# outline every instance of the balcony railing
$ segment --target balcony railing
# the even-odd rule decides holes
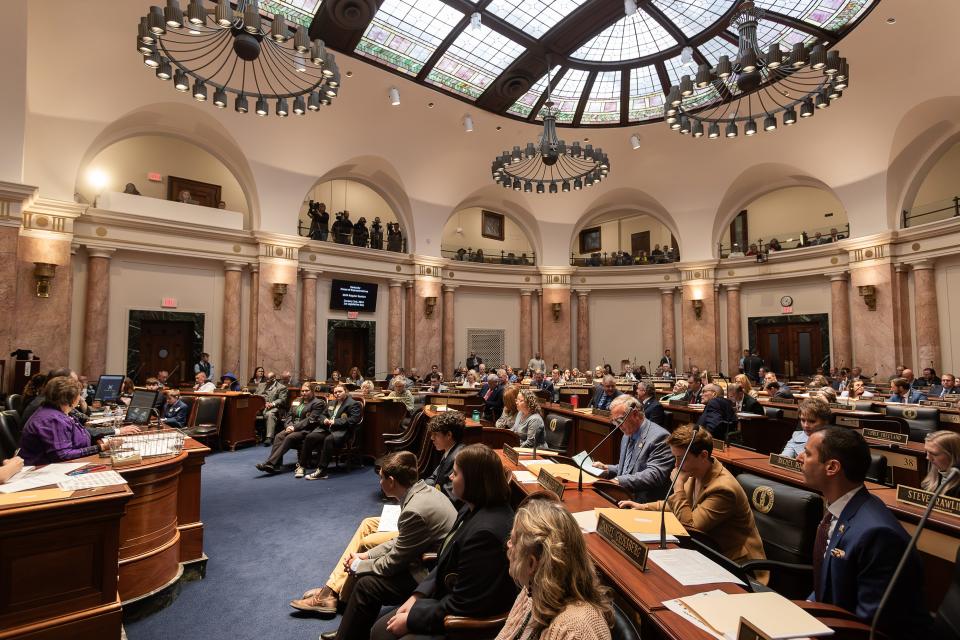
[[[938,201],[903,210],[901,214],[901,228],[908,228],[916,225],[952,219],[960,216],[960,196],[955,196],[951,199]]]
[[[721,243],[718,243],[719,254],[721,258],[730,258],[760,256],[757,261],[763,261],[763,257],[772,252],[799,249],[830,244],[849,237],[849,223],[839,226],[818,228],[801,231],[796,231],[779,234],[766,240],[759,238],[752,242],[746,247]],[[782,240],[778,238],[786,238]]]
[[[642,252],[636,255],[621,251],[613,252],[595,252],[585,257],[571,253],[570,260],[570,265],[580,267],[638,266],[643,265],[658,265],[667,264],[679,261],[679,255],[671,250],[657,255],[648,255]]]
[[[312,240],[336,244],[369,248],[374,248],[380,250],[391,251],[403,253],[407,253],[407,239],[401,236],[399,240],[399,246],[395,246],[391,247],[391,242],[389,237],[384,231],[381,240],[381,246],[375,247],[372,244],[372,235],[371,230],[368,226],[367,231],[368,236],[363,242],[356,242],[357,238],[352,234],[343,234],[337,239],[331,229],[329,230],[325,239],[315,238]],[[302,237],[309,237],[309,224],[304,224],[304,220],[298,220],[297,234]]]
[[[517,250],[505,249],[497,253],[485,253],[481,248],[475,251],[470,248],[460,248],[456,249],[442,249],[441,253],[443,257],[456,261],[477,263],[528,266],[536,265],[536,253],[528,250]]]

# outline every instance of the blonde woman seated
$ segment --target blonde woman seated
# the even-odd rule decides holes
[[[755,399],[759,396],[757,390],[752,387],[752,383],[747,375],[741,373],[733,377],[733,381],[738,384],[745,394]]]
[[[678,463],[689,444],[691,448],[682,468],[675,468],[676,482],[673,493],[666,501],[666,506],[685,527],[694,529],[710,537],[724,556],[739,564],[756,559],[765,559],[764,549],[754,518],[749,499],[735,477],[712,455],[713,439],[707,430],[702,428],[693,437],[693,424],[676,428],[667,441]],[[660,511],[662,501],[641,503],[621,501],[620,507],[654,511]],[[765,584],[768,578],[768,572],[757,572],[756,579]]]
[[[837,391],[830,386],[823,386],[810,392],[809,397],[812,398],[819,398],[828,403],[836,403],[838,399]]]
[[[470,388],[475,388],[478,386],[477,381],[477,375],[474,370],[470,370],[467,374],[463,383],[462,386]]]
[[[545,640],[610,640],[613,615],[606,587],[601,586],[592,562],[587,552],[583,534],[570,512],[554,499],[538,498],[529,500],[517,511],[507,549],[510,575],[521,589],[497,640],[518,640],[522,638]]]
[[[372,380],[364,380],[360,385],[359,390],[361,395],[365,398],[369,398],[379,396],[380,394]]]
[[[926,438],[924,444],[929,470],[921,485],[924,490],[934,492],[945,479],[951,468],[960,461],[960,434],[951,431],[941,430],[929,434]],[[960,475],[949,482],[942,495],[950,497],[960,497]]]
[[[529,389],[521,389],[517,395],[516,400],[517,413],[516,420],[512,429],[519,434],[522,447],[541,447],[544,443],[544,424],[538,397]]]
[[[390,385],[392,390],[387,396],[388,399],[395,399],[401,401],[406,407],[408,412],[413,412],[415,407],[415,401],[413,396],[407,387],[404,378],[397,376],[392,379]]]
[[[688,384],[686,380],[680,379],[675,382],[675,383],[671,393],[661,398],[662,401],[680,400],[684,400],[686,397],[688,389]]]
[[[854,379],[852,383],[840,394],[840,398],[847,398],[853,400],[867,399],[875,397],[875,394],[866,389],[865,386],[864,381],[859,379]]]
[[[508,385],[503,394],[503,411],[501,415],[497,420],[495,424],[496,428],[512,429],[516,421],[518,411],[516,401],[520,388],[515,385]]]
[[[825,401],[820,398],[811,397],[803,400],[799,406],[799,422],[801,429],[794,432],[782,451],[780,455],[791,458],[797,458],[804,449],[811,433],[829,426],[832,413]]]

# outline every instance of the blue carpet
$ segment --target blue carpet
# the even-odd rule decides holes
[[[209,557],[205,580],[185,583],[178,599],[166,609],[125,626],[128,640],[195,639],[212,640],[316,639],[320,632],[336,628],[340,619],[324,620],[297,612],[287,604],[309,588],[322,585],[362,518],[381,513],[382,505],[378,479],[369,465],[361,469],[332,469],[328,480],[315,481],[295,480],[292,471],[268,477],[255,469],[253,465],[266,459],[268,448],[258,447],[210,455],[202,471],[202,499],[201,516],[205,526],[204,551]],[[294,462],[294,452],[288,452],[285,461]]]

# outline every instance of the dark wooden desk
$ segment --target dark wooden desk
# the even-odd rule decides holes
[[[383,434],[400,432],[402,421],[407,412],[405,405],[401,402],[377,398],[367,398],[364,404],[362,451],[364,456],[376,460],[383,456],[386,452]]]
[[[224,397],[224,408],[220,428],[220,442],[223,447],[235,451],[238,445],[246,443],[256,444],[255,424],[258,413],[265,407],[266,402],[265,397],[245,392],[228,392],[196,393],[190,392],[181,394],[200,397],[212,395],[218,395]]]
[[[0,639],[58,640],[68,638],[82,640],[118,640],[121,635],[122,612],[117,590],[117,563],[122,518],[126,505],[134,494],[125,484],[75,492],[68,498],[0,507]]]

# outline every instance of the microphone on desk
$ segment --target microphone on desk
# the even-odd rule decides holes
[[[671,494],[677,479],[680,475],[680,471],[701,427],[699,424],[693,423],[692,425],[693,429],[691,438],[677,468],[678,472],[671,481],[670,485],[662,501],[660,512],[660,538],[659,549],[666,549],[666,536],[665,511],[667,499]]]
[[[949,471],[947,475],[941,482],[934,493],[917,525],[915,530],[884,592],[871,622],[869,640],[874,640],[880,616],[892,593],[893,589],[917,543],[919,537],[925,527],[934,506],[950,482],[960,474],[960,463],[956,463]]]
[[[635,409],[635,407],[631,405],[621,419],[619,424],[615,427],[582,459],[578,465],[578,492],[582,492],[583,465],[587,459],[592,458],[592,454],[602,445],[615,433],[620,432],[619,425],[625,421]]]

